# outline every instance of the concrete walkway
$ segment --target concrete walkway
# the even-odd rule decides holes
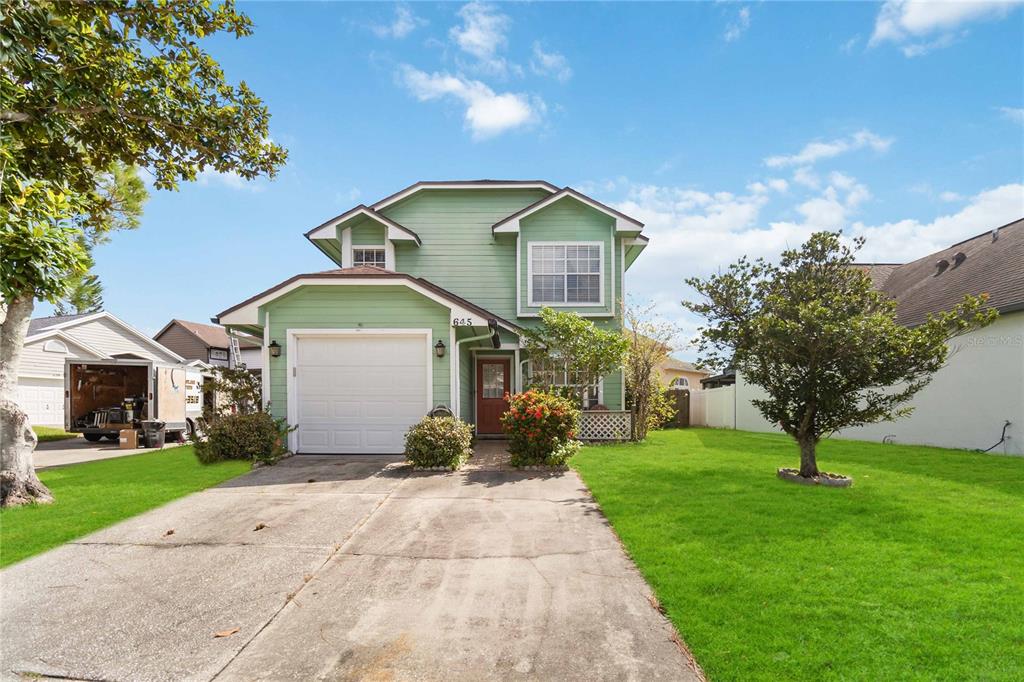
[[[395,458],[296,457],[170,504],[0,572],[0,634],[3,676],[38,675],[93,680],[314,680],[698,680],[667,621],[653,606],[650,592],[575,473],[518,473],[502,467],[499,444],[484,443],[475,464],[458,473],[412,472]]]
[[[81,437],[57,441],[40,442],[33,454],[33,460],[36,470],[56,466],[114,458],[154,451],[153,449],[140,448],[136,449],[120,449],[118,443],[108,441],[90,442]],[[164,444],[165,449],[181,446],[185,443],[169,443]]]

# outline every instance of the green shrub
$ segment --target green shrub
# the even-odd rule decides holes
[[[205,438],[193,436],[194,450],[201,463],[210,463],[230,459],[251,460],[255,463],[272,464],[288,453],[287,446],[287,434],[295,428],[288,427],[283,419],[276,419],[268,412],[257,412],[249,414],[226,414],[216,418],[209,426],[205,433]]]
[[[510,461],[514,466],[546,464],[562,465],[579,447],[571,445],[578,430],[580,411],[572,400],[560,396],[533,390],[511,396],[509,410],[500,418],[509,441]]]
[[[433,417],[427,416],[408,430],[405,439],[405,455],[414,467],[443,467],[456,470],[472,455],[472,445],[473,433],[470,425],[455,417]]]

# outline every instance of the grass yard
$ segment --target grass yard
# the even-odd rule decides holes
[[[819,467],[855,477],[852,489],[809,487],[777,480],[775,471],[778,466],[799,466],[796,446],[785,436],[706,429],[654,432],[646,443],[586,447],[573,462],[710,680],[844,679],[857,680],[1024,680],[1024,460],[955,450],[830,440],[819,447]]]
[[[0,567],[6,566],[191,493],[207,488],[244,473],[250,469],[249,461],[227,461],[204,466],[198,462],[190,445],[170,449],[43,470],[39,472],[40,479],[52,490],[56,500],[53,504],[28,506],[0,511]]]
[[[34,426],[32,427],[38,438],[39,442],[56,441],[76,438],[80,434],[66,432],[63,428],[43,426]]]

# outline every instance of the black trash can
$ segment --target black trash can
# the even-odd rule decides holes
[[[165,422],[157,420],[147,420],[141,422],[142,432],[144,443],[146,448],[161,448],[165,445],[166,426]]]

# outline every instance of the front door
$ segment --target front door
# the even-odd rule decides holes
[[[477,384],[477,433],[482,434],[502,434],[502,428],[500,420],[501,415],[508,410],[509,404],[505,397],[510,391],[510,374],[511,364],[509,358],[478,358],[476,370]]]

